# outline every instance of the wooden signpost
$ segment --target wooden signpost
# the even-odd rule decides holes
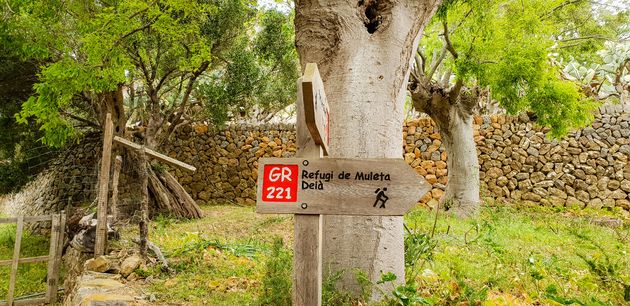
[[[298,158],[263,158],[259,160],[258,171],[256,212],[263,214],[275,214],[280,213],[295,214],[294,263],[294,305],[321,305],[322,260],[321,256],[322,234],[322,215],[346,215],[403,216],[430,189],[430,185],[401,159],[349,159],[323,158],[323,155],[329,153],[329,111],[321,78],[315,64],[310,63],[306,65],[305,72],[298,82],[298,99],[297,126]]]
[[[401,216],[414,206],[417,202],[431,187],[408,165],[401,159],[386,159],[286,158],[266,158],[259,161],[258,190],[256,212],[261,213],[351,215]]]

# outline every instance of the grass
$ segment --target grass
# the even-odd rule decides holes
[[[158,245],[169,259],[174,272],[170,273],[160,272],[157,268],[141,272],[154,277],[147,289],[155,295],[159,301],[177,302],[193,305],[253,305],[266,298],[259,296],[262,291],[271,293],[278,292],[264,283],[265,277],[270,277],[266,265],[274,265],[276,270],[282,270],[281,265],[285,266],[284,271],[271,276],[281,280],[281,274],[290,279],[290,266],[292,262],[287,242],[292,240],[292,218],[288,216],[263,216],[255,214],[253,208],[222,206],[204,207],[204,218],[200,220],[182,221],[165,217],[158,217],[151,225],[150,240]],[[122,236],[127,241],[137,233],[137,228],[127,229]],[[277,258],[285,259],[278,263]]]
[[[507,207],[484,208],[477,219],[463,221],[447,216],[438,220],[434,238],[436,244],[431,260],[426,261],[425,268],[415,280],[420,294],[436,304],[471,303],[491,302],[501,304],[535,304],[626,305],[630,283],[630,239],[628,222],[622,228],[614,229],[593,224],[588,214],[576,214],[565,211],[553,211],[540,208],[530,209]],[[427,233],[432,230],[434,215],[422,210],[415,210],[406,217],[407,225],[414,231]]]
[[[415,209],[405,217],[407,231],[408,275],[407,286],[398,290],[399,297],[389,302],[412,306],[411,299],[404,301],[402,297],[414,297],[417,305],[628,305],[630,298],[630,227],[626,221],[623,227],[615,229],[594,224],[591,219],[600,212],[551,210],[540,208],[518,208],[506,207],[485,207],[477,219],[461,220],[441,214],[433,230],[435,214],[424,209]],[[290,277],[292,233],[292,218],[288,216],[258,215],[250,208],[227,206],[203,207],[206,217],[200,220],[180,221],[162,217],[153,222],[150,240],[160,246],[172,262],[173,273],[160,272],[157,268],[139,272],[153,279],[144,288],[155,295],[159,301],[200,305],[283,305],[288,297],[287,281]],[[128,229],[122,238],[127,240],[137,233],[137,229]]]
[[[14,296],[18,297],[46,291],[46,285],[47,263],[19,264],[16,285]],[[47,255],[49,250],[49,237],[31,234],[28,230],[24,230],[21,243],[21,258]],[[0,224],[0,260],[12,259],[16,232],[16,224]],[[6,300],[9,284],[10,266],[2,266],[0,269],[0,300]]]

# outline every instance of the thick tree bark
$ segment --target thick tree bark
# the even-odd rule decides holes
[[[429,115],[437,125],[447,154],[448,182],[445,193],[440,201],[440,207],[461,217],[467,217],[476,215],[480,206],[479,185],[479,166],[473,132],[473,110],[478,104],[479,92],[476,88],[472,90],[460,89],[445,91],[438,84],[426,89],[419,85],[411,90],[415,109]]]
[[[422,1],[414,0],[385,1],[381,0],[339,1],[335,0],[315,1],[297,0],[296,5],[296,44],[303,68],[309,62],[317,63],[323,79],[326,93],[330,106],[330,146],[333,157],[354,158],[400,158],[402,154],[402,142],[401,138],[406,84],[409,76],[410,60],[415,52],[420,34],[439,4],[439,0]],[[338,284],[339,289],[359,293],[360,288],[352,271],[361,270],[374,282],[380,278],[381,273],[392,272],[398,276],[398,282],[404,282],[403,221],[401,217],[324,216],[323,251],[324,279],[332,273],[340,271],[346,272]]]
[[[114,134],[120,136],[124,136],[126,125],[126,118],[124,108],[123,84],[120,84],[115,91],[100,93],[97,98],[95,110],[99,119],[99,123],[104,126],[106,114],[110,113],[112,117],[112,121],[114,124]]]

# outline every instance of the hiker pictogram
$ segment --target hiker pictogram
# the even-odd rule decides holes
[[[376,207],[379,202],[382,204],[378,207],[381,208],[385,208],[385,204],[389,198],[386,194],[385,196],[385,191],[387,191],[387,189],[385,186],[383,189],[379,188],[375,191],[376,195],[376,200],[373,206],[374,207]]]

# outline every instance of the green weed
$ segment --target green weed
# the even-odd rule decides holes
[[[265,305],[290,306],[292,302],[292,270],[293,258],[291,252],[285,248],[282,238],[276,238],[272,245],[270,255],[265,263],[266,271],[262,283],[262,289],[259,299],[260,305]]]
[[[357,269],[352,271],[346,270],[341,270],[326,276],[322,284],[322,305],[334,306],[339,305],[347,306],[352,305],[365,304],[369,299],[372,293],[373,285],[366,273],[363,271]],[[349,291],[338,288],[338,283],[346,273],[352,273],[359,287],[359,296]]]
[[[253,258],[262,250],[258,242],[252,240],[242,244],[234,243],[224,243],[216,239],[207,240],[202,238],[200,238],[195,241],[189,243],[173,252],[170,256],[180,256],[187,253],[195,252],[212,247],[216,249],[229,252],[239,257],[244,256],[244,257]]]

